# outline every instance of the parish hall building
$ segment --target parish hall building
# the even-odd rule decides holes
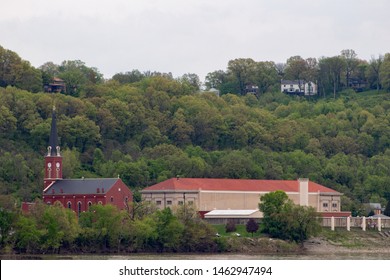
[[[159,208],[172,207],[176,205],[194,205],[201,215],[206,218],[215,215],[231,215],[228,217],[235,218],[232,216],[249,215],[258,218],[262,217],[262,213],[258,212],[258,206],[261,196],[267,193],[279,190],[284,191],[295,204],[306,206],[311,206],[325,216],[329,214],[337,216],[349,216],[351,212],[341,212],[341,193],[306,179],[290,180],[262,180],[240,179],[221,179],[199,178],[173,178],[148,187],[141,191],[143,199],[156,204]]]

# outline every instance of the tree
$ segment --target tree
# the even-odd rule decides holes
[[[3,248],[5,243],[6,243],[10,236],[10,233],[12,229],[12,226],[14,222],[15,218],[15,214],[12,210],[6,209],[1,206],[0,209],[0,248]]]
[[[357,60],[357,55],[354,50],[350,49],[346,49],[341,51],[341,56],[345,62],[344,64],[345,66],[346,84],[347,88],[351,86],[350,81],[351,76],[357,67],[359,63],[358,58]]]
[[[5,106],[4,105],[0,105],[0,132],[1,134],[10,136],[15,132],[16,128],[17,119],[13,116],[12,112]]]
[[[286,64],[285,73],[285,78],[293,80],[297,80],[299,81],[303,79],[304,79],[304,74],[307,70],[307,66],[306,62],[302,57],[298,56],[293,56],[288,59]]]
[[[376,85],[376,88],[378,92],[379,90],[381,85],[380,76],[381,65],[382,65],[384,57],[382,56],[384,55],[379,55],[377,59],[373,56],[371,57],[367,71],[368,72],[367,75],[371,83]]]
[[[30,253],[34,253],[39,252],[40,248],[40,241],[43,236],[43,231],[38,229],[38,226],[36,220],[30,216],[20,215],[19,216],[15,226],[15,248],[22,252]]]
[[[4,48],[0,46],[0,86],[2,87],[6,87],[9,85],[14,86],[16,85],[17,73],[20,71],[22,62],[21,58],[15,52],[5,49]]]
[[[77,175],[81,168],[80,159],[80,153],[74,148],[70,149],[65,149],[62,151],[63,163],[63,178],[73,178]]]
[[[228,63],[228,70],[231,75],[235,78],[238,85],[239,90],[239,94],[244,95],[245,95],[245,91],[246,85],[253,82],[255,66],[256,64],[254,60],[249,58],[241,58],[237,59],[231,60]]]
[[[234,220],[228,220],[227,225],[226,223],[225,229],[226,233],[228,233],[236,231],[236,224]]]
[[[3,87],[11,86],[15,86],[19,88],[35,92],[42,90],[42,76],[41,71],[32,67],[30,63],[21,59],[18,54],[12,51],[7,50],[0,46],[0,86]]]
[[[278,75],[275,64],[272,62],[267,61],[265,62],[256,62],[256,64],[254,68],[254,76],[253,80],[254,82],[258,87],[260,95],[261,93],[265,93],[268,89],[276,83],[278,82]]]
[[[84,62],[77,60],[72,61],[68,60],[69,61],[63,61],[59,68],[59,78],[63,79],[66,85],[66,93],[73,96],[79,96],[80,92],[84,89],[86,85],[91,84],[97,84],[103,81],[103,75],[99,73],[99,71],[95,68],[91,68],[86,66]]]
[[[263,219],[262,221],[263,231],[277,237],[279,236],[283,236],[283,233],[286,226],[283,220],[284,217],[282,216],[283,208],[289,199],[286,193],[282,191],[276,191],[268,193],[263,196],[261,196],[260,201],[259,208],[263,213]]]
[[[122,213],[114,206],[109,204],[107,205],[103,205],[95,204],[90,207],[88,212],[81,213],[79,222],[83,232],[90,232],[91,237],[88,239],[96,246],[100,246],[101,250],[106,251],[104,250],[118,248],[118,252],[119,251],[121,240],[125,231],[123,227],[124,221]]]
[[[200,91],[199,90],[201,86],[201,82],[198,75],[193,73],[187,73],[177,79],[182,83],[191,87],[191,91],[194,92]]]
[[[122,73],[118,73],[113,76],[112,79],[117,81],[121,84],[132,83],[141,81],[145,76],[138,70],[136,69],[133,70],[128,72]]]
[[[320,76],[319,76],[323,91],[325,96],[325,92],[333,91],[334,98],[336,98],[336,93],[340,90],[341,86],[341,74],[345,67],[345,61],[342,57],[338,56],[333,56],[335,57],[321,58],[319,64],[319,70]]]
[[[262,231],[269,234],[273,237],[289,240],[301,243],[312,235],[314,235],[320,230],[320,226],[317,213],[314,208],[296,205],[288,198],[287,194],[282,191],[274,191],[276,192],[271,192],[261,197],[260,200],[259,208],[263,213]]]
[[[380,77],[381,83],[384,89],[385,89],[388,91],[390,91],[390,53],[386,53],[384,57],[383,62],[380,68]]]
[[[181,238],[184,227],[179,221],[173,214],[170,208],[166,208],[162,210],[155,213],[156,231],[157,236],[156,241],[158,252],[164,252],[165,250],[170,251],[174,251],[178,249],[179,242]]]
[[[287,232],[288,230],[289,239],[301,244],[303,247],[303,242],[312,236],[314,236],[321,231],[321,225],[319,221],[320,216],[313,207],[306,207],[298,205],[291,205],[290,210],[286,213],[288,220],[288,225]]]
[[[59,252],[60,248],[64,246],[68,246],[72,244],[78,234],[78,226],[76,217],[73,212],[69,209],[64,207],[61,203],[57,202],[51,206],[46,206],[42,216],[34,216],[37,221],[38,228],[43,231],[43,235],[42,239],[45,241],[41,245],[41,249],[44,251],[48,251]]]
[[[206,75],[205,80],[205,84],[207,89],[215,88],[216,89],[221,90],[222,85],[228,82],[229,78],[227,73],[225,71],[221,70],[216,70],[218,71],[211,72]]]
[[[250,218],[246,224],[246,230],[247,232],[252,234],[252,238],[253,236],[253,235],[259,228],[259,224],[254,220],[256,219],[251,218],[251,220]]]
[[[61,141],[63,146],[67,145],[69,148],[76,147],[82,152],[84,152],[90,146],[94,147],[100,140],[101,136],[99,132],[99,127],[92,121],[88,119],[84,116],[77,116],[73,118],[66,118],[58,123],[61,138],[62,136]]]

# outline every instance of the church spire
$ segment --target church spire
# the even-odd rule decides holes
[[[52,183],[57,180],[62,179],[62,157],[60,153],[60,148],[58,142],[57,126],[56,119],[56,113],[54,105],[53,107],[52,116],[51,129],[49,139],[49,145],[47,149],[47,153],[45,156],[45,169],[44,186],[44,190]]]
[[[47,156],[60,156],[60,148],[58,144],[58,137],[57,128],[56,117],[55,106],[53,106],[52,116],[51,129],[51,130],[49,138],[49,143]]]

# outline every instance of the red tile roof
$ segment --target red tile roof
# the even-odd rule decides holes
[[[344,211],[342,212],[321,212],[321,216],[324,218],[328,218],[332,217],[332,216],[336,218],[337,217],[347,217],[351,216],[351,212],[349,211]]]
[[[270,192],[280,190],[287,192],[299,192],[299,180],[261,180],[239,179],[221,179],[199,178],[172,178],[151,186],[144,189],[144,191],[160,191],[164,190],[177,191],[195,191],[199,190],[214,191],[242,191],[265,192]],[[338,192],[334,190],[313,182],[309,181],[309,192],[321,192],[339,194]]]

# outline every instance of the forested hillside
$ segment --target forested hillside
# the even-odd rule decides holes
[[[0,90],[0,195],[30,201],[41,196],[43,182],[43,157],[45,153],[50,130],[51,112],[54,104],[57,110],[58,130],[64,163],[64,176],[68,178],[91,177],[119,177],[133,189],[138,189],[172,177],[254,178],[259,179],[294,179],[305,177],[344,193],[343,210],[352,210],[356,215],[363,202],[380,202],[385,205],[390,196],[390,94],[384,90],[374,90],[357,93],[351,89],[345,89],[334,96],[332,87],[329,95],[308,99],[304,97],[290,96],[278,92],[278,87],[274,86],[258,95],[248,95],[226,93],[219,96],[211,92],[199,91],[199,79],[194,75],[189,74],[177,79],[168,74],[131,72],[119,74],[105,81],[96,69],[87,67],[81,61],[68,61],[59,66],[48,64],[38,70],[19,59],[27,70],[33,81],[43,84],[52,77],[59,76],[67,83],[67,93],[43,93],[40,87],[21,86],[22,79],[17,75],[14,83],[4,83],[4,70]],[[14,68],[14,73],[24,68]],[[390,55],[386,55],[385,63]]]

